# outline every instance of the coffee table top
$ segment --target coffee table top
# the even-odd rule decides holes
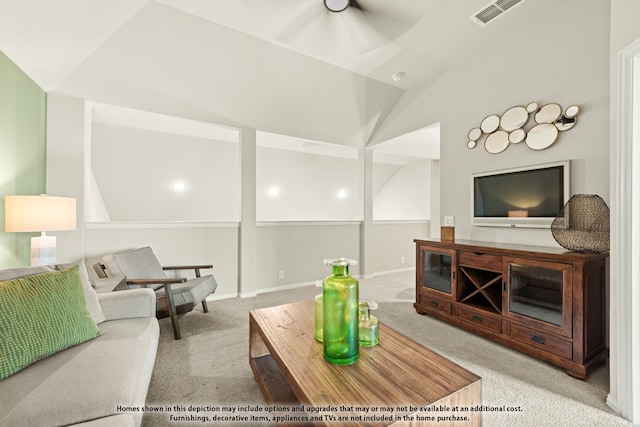
[[[250,358],[254,359],[264,355],[271,355],[299,403],[320,407],[327,405],[386,406],[426,406],[479,381],[481,378],[413,340],[381,323],[379,327],[380,342],[378,346],[360,349],[360,359],[352,365],[333,365],[323,359],[323,345],[314,339],[314,318],[313,301],[301,302],[253,310],[249,313],[252,332]],[[252,335],[259,335],[261,343],[257,343],[257,336]]]

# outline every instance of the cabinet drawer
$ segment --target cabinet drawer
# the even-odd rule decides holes
[[[447,314],[451,314],[451,301],[446,299],[430,295],[420,294],[420,304],[431,308],[432,309],[441,311]]]
[[[481,326],[499,333],[501,332],[501,324],[502,322],[500,318],[489,315],[482,311],[471,309],[458,305],[456,307],[456,316]]]
[[[478,268],[483,268],[496,271],[502,271],[503,267],[502,255],[487,254],[487,253],[468,251],[460,251],[458,254],[458,264],[462,265],[466,265]]]
[[[560,338],[541,331],[527,328],[511,323],[508,324],[507,332],[508,336],[517,339],[567,358],[572,358],[572,342]]]

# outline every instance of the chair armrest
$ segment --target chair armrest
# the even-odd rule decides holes
[[[142,317],[155,317],[156,305],[156,296],[153,290],[149,289],[142,288],[116,292],[102,293],[97,295],[106,320],[111,320]]]
[[[208,264],[210,265],[198,265],[176,266],[163,266],[162,269],[165,270],[194,270],[196,277],[200,277],[201,276],[200,271],[202,269],[209,269],[213,268],[213,265]]]
[[[162,266],[163,270],[177,270],[196,269],[209,269],[213,268],[213,265],[188,265],[184,266]]]
[[[178,283],[182,283],[186,281],[186,278],[156,278],[154,279],[127,279],[127,284],[143,285],[142,286],[159,284],[161,285]]]

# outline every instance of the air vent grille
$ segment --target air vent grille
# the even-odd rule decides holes
[[[486,25],[491,21],[500,16],[508,10],[525,0],[498,0],[491,3],[486,6],[472,16],[471,17],[472,20],[482,26]]]
[[[490,5],[490,6],[476,14],[475,17],[484,24],[486,24],[493,19],[500,15],[503,11],[494,5]]]
[[[495,5],[501,9],[502,11],[506,11],[513,6],[514,6],[522,1],[523,0],[499,0],[495,2]]]

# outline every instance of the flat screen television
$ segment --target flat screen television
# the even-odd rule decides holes
[[[570,198],[570,161],[558,162],[496,171],[476,173],[472,175],[472,225],[481,226],[547,228]]]

